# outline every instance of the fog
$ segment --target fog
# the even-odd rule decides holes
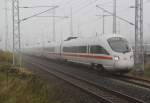
[[[101,35],[102,33],[102,17],[96,16],[99,15],[103,15],[103,11],[95,6],[98,5],[112,12],[113,8],[113,0],[20,0],[20,6],[30,6],[28,7],[37,6],[53,6],[57,5],[59,6],[56,10],[56,16],[61,16],[62,17],[71,15],[71,7],[72,9],[73,31],[73,36],[76,36],[84,38],[85,37],[91,37],[97,35]],[[21,43],[23,47],[28,43],[31,46],[36,46],[38,42],[39,43],[40,43],[44,42],[45,46],[48,42],[48,41],[52,41],[53,35],[53,28],[52,17],[43,18],[39,17],[35,17],[22,22],[21,23]],[[117,0],[117,15],[129,21],[134,23],[134,9],[130,8],[130,6],[134,6],[134,0]],[[70,36],[70,18],[58,18],[56,17],[56,41],[64,40],[65,39]],[[117,20],[117,33],[126,36],[130,43],[134,43],[134,26],[130,25],[129,24],[118,19]],[[150,8],[150,0],[144,0],[144,40],[146,43],[150,43],[149,41],[150,37],[149,32],[150,34],[150,19],[149,21],[150,16],[149,12]],[[1,0],[0,3],[0,37],[2,41],[0,43],[0,47],[2,50],[5,46],[5,11],[4,0]],[[20,8],[20,19],[22,19],[32,15],[43,11],[48,9],[50,8],[36,8],[24,9]],[[12,21],[11,4],[11,0],[8,0],[8,10],[9,40],[9,44],[10,50],[12,47]],[[109,16],[105,18],[105,34],[112,33],[112,16]],[[52,16],[52,11],[47,12],[41,15],[42,16]],[[109,15],[106,12],[105,15]]]

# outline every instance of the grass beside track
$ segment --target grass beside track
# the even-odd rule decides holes
[[[53,86],[48,85],[41,80],[40,79],[40,78],[28,72],[24,72],[17,70],[19,69],[12,68],[14,69],[9,69],[11,66],[7,64],[8,65],[1,65],[0,70],[0,103],[62,103],[61,97],[61,93]]]
[[[43,78],[36,75],[31,72],[27,71],[24,69],[19,69],[11,65],[12,63],[12,54],[8,52],[6,52],[0,51],[0,103],[93,103],[95,101],[94,103],[97,103],[97,101],[98,100],[93,99],[85,93],[82,92],[76,88],[75,88],[63,81],[56,79],[58,78],[52,77]]]
[[[132,69],[135,69],[128,74],[131,75],[136,76],[141,78],[142,77],[143,78],[150,79],[150,56],[146,56],[148,57],[144,56],[146,57],[144,68],[144,76],[142,72],[142,74],[137,72],[136,71],[136,67]],[[137,74],[136,75],[136,73],[137,73]]]
[[[52,83],[49,83],[45,81],[39,77],[31,73],[32,72],[25,71],[22,69],[21,71],[15,68],[11,67],[11,65],[7,64],[3,65],[0,65],[0,103],[83,103],[81,99],[80,101],[81,98],[69,96],[69,94],[66,95],[66,94],[62,89],[60,85]]]
[[[145,55],[145,62],[144,60],[145,64],[145,72],[144,73],[145,77],[150,78],[150,55]]]
[[[146,77],[150,78],[150,62],[146,64],[145,67],[145,73],[144,73]]]

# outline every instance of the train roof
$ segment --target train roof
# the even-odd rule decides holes
[[[100,35],[91,37],[79,38],[81,37],[70,37],[65,40],[66,41],[60,42],[52,42],[45,46],[48,47],[54,47],[59,46],[62,42],[64,46],[65,45],[69,45],[67,46],[71,45],[69,46],[74,45],[80,45],[78,44],[83,45],[87,45],[87,43],[91,43],[95,42],[96,43],[97,41],[97,44],[100,40],[101,42],[102,43],[109,39],[109,38],[116,37],[120,37],[124,38],[122,35],[118,34],[102,34],[104,35]]]
[[[107,39],[108,39],[112,37],[119,37],[126,38],[119,34],[104,34],[102,35],[101,35],[90,37],[85,38],[87,37],[83,38],[77,37],[70,37],[66,40],[64,41],[66,42],[74,40],[83,39],[88,39],[86,40],[93,39],[104,39],[102,40]],[[71,39],[70,40],[70,38],[71,38]]]
[[[92,37],[82,38],[78,38],[76,37],[69,40],[64,41],[63,44],[66,45],[70,46],[73,45],[80,45],[78,44],[83,45],[87,45],[88,43],[92,44],[101,42],[102,43],[106,42],[106,40],[110,39],[108,38],[116,37],[120,37],[124,38],[122,35],[118,34],[104,34],[106,35],[102,34],[104,35],[100,35]]]

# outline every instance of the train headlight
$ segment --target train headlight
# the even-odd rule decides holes
[[[114,56],[114,60],[117,61],[119,60],[119,56]]]

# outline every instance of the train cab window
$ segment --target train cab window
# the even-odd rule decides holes
[[[123,53],[130,52],[131,50],[131,48],[130,48],[128,43],[127,40],[120,37],[114,37],[109,39],[108,38],[108,42],[112,50],[116,52]]]
[[[109,53],[102,47],[98,45],[94,45],[90,47],[90,53],[97,54],[104,54],[109,55]]]

